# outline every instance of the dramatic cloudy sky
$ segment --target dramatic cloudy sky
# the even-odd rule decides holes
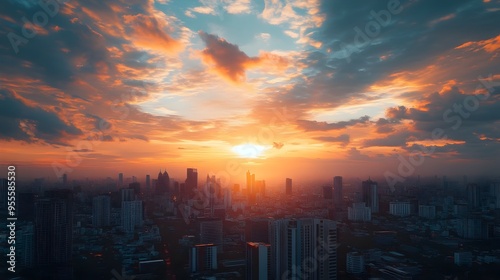
[[[500,163],[500,4],[493,0],[404,1],[276,0],[216,0],[184,1],[179,0],[47,1],[45,8],[35,0],[6,0],[0,2],[0,127],[1,164],[14,163],[27,170],[23,176],[56,177],[53,167],[74,177],[95,175],[115,177],[119,171],[140,177],[166,168],[172,176],[184,180],[186,167],[197,167],[201,173],[231,174],[232,180],[239,181],[248,168],[260,179],[282,181],[285,176],[303,179],[338,175],[381,176],[387,171],[398,174],[399,159],[414,155],[415,169],[411,174],[486,174],[496,172]],[[423,160],[416,151],[429,151]]]

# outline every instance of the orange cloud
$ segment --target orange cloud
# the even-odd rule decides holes
[[[176,53],[182,49],[182,44],[178,41],[174,39],[166,32],[169,28],[164,22],[160,21],[153,16],[143,15],[124,15],[125,23],[130,27],[132,43],[139,47],[162,51],[169,53]]]
[[[237,45],[229,43],[224,39],[217,36],[200,31],[199,34],[201,38],[205,43],[206,47],[201,53],[202,59],[206,64],[214,66],[214,70],[219,74],[233,82],[239,82],[245,79],[245,70],[254,67],[269,67],[275,69],[284,69],[288,64],[288,60],[278,55],[266,52],[262,52],[258,57],[250,57],[245,53],[239,49]]]
[[[467,42],[455,48],[456,49],[467,49],[475,52],[482,49],[483,50],[489,53],[493,53],[499,50],[500,48],[500,35],[499,35],[495,37],[487,40],[477,41],[474,42],[472,41]]]

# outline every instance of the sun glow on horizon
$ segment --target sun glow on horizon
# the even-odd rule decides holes
[[[240,157],[245,158],[259,158],[263,153],[265,151],[269,148],[264,146],[248,143],[244,144],[238,145],[232,148],[232,151],[235,153]]]

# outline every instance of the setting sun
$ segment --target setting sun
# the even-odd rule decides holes
[[[233,152],[239,155],[239,157],[246,158],[257,158],[261,156],[264,151],[269,149],[263,146],[248,143],[240,145],[236,146],[235,145],[232,149]]]

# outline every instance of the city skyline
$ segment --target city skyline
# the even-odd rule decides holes
[[[2,2],[0,20],[3,24],[0,54],[5,64],[0,69],[0,90],[2,165],[15,164],[30,170],[26,177],[59,177],[65,173],[74,178],[104,176],[120,166],[121,172],[149,174],[159,166],[180,174],[186,166],[196,166],[201,173],[218,173],[241,167],[241,177],[249,169],[271,181],[294,174],[305,179],[318,177],[326,170],[352,177],[365,169],[363,176],[398,176],[398,182],[412,175],[434,175],[438,167],[442,175],[493,175],[500,163],[498,125],[498,73],[500,38],[497,20],[500,8],[492,1],[457,1],[441,4],[430,1],[378,1],[368,6],[334,1],[237,1],[148,1],[127,6],[124,1],[98,2]],[[410,162],[414,170],[403,173],[397,170],[403,161]]]

